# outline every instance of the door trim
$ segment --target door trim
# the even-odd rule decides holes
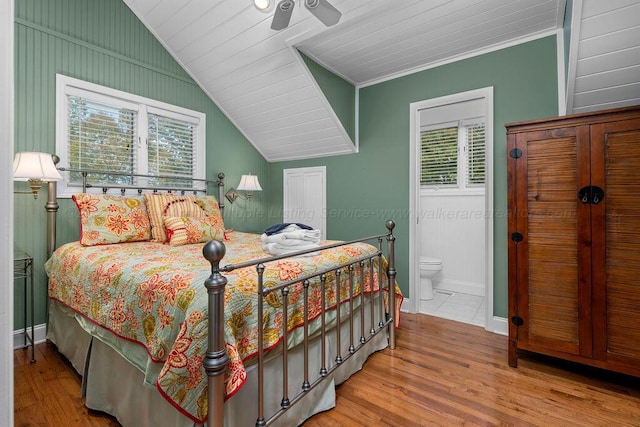
[[[410,161],[409,174],[410,192],[409,255],[409,284],[411,307],[412,312],[416,312],[419,304],[418,293],[418,285],[420,281],[419,259],[420,253],[420,228],[418,206],[419,208],[420,187],[418,183],[418,175],[420,158],[417,145],[420,140],[419,132],[420,116],[419,111],[423,109],[441,105],[481,98],[485,99],[486,135],[485,157],[486,161],[485,168],[486,172],[485,193],[485,229],[486,263],[485,279],[486,283],[486,298],[485,329],[494,333],[493,298],[493,261],[494,257],[493,230],[494,211],[493,206],[493,147],[494,143],[493,132],[494,127],[493,106],[493,86],[416,102],[410,104]]]

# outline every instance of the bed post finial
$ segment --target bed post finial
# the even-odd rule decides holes
[[[390,233],[392,233],[394,228],[395,228],[395,222],[392,220],[388,220],[385,224],[386,228],[388,229]]]
[[[227,279],[220,272],[220,263],[226,252],[226,247],[221,241],[213,240],[205,244],[203,248],[203,254],[212,266],[212,273],[205,281],[204,285],[207,289],[208,297],[208,345],[203,365],[208,377],[208,425],[212,427],[223,427],[224,379],[224,375],[229,359],[224,340],[224,295]]]
[[[226,253],[226,248],[224,244],[220,241],[216,240],[212,240],[204,245],[203,250],[203,254],[205,258],[209,261],[212,266],[212,277],[214,273],[219,273],[219,264],[222,259]]]

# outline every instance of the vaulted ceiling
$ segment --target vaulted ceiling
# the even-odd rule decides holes
[[[568,91],[567,108],[569,112],[577,113],[640,104],[640,0],[574,0],[574,12],[568,73]]]
[[[124,0],[131,9],[265,158],[270,162],[350,153],[357,150],[357,142],[351,139],[299,55],[300,50],[326,68],[358,87],[468,56],[516,41],[551,33],[562,27],[566,0],[329,0],[343,14],[340,23],[327,28],[297,1],[289,27],[280,31],[270,29],[273,12],[263,13],[253,6],[253,0]],[[574,0],[574,2],[598,2],[602,0]],[[614,5],[626,0],[607,0]]]

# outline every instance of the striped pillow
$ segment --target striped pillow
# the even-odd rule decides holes
[[[202,203],[198,203],[197,197],[193,195],[185,196],[180,196],[167,193],[167,194],[145,193],[144,198],[149,213],[149,217],[151,224],[152,241],[164,243],[168,241],[165,231],[164,217],[194,217],[196,218],[208,216],[207,211]]]
[[[224,230],[215,216],[203,217],[186,217],[164,217],[165,231],[168,238],[168,243],[172,246],[178,246],[187,244],[202,243],[213,239],[224,240]]]

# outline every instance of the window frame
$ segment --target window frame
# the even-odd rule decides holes
[[[477,194],[484,194],[487,179],[486,170],[486,158],[485,161],[485,174],[483,183],[471,184],[467,182],[469,177],[469,164],[468,127],[474,124],[482,123],[485,128],[485,148],[483,150],[486,156],[487,135],[486,137],[486,117],[472,117],[421,126],[419,134],[420,146],[417,153],[421,153],[422,147],[422,133],[435,130],[457,127],[457,160],[456,183],[452,184],[419,184],[420,191],[426,193],[437,192],[442,195],[445,193],[458,194],[470,193]],[[422,164],[421,157],[418,161],[418,173],[420,177],[422,173]]]
[[[115,105],[125,107],[135,111],[137,115],[138,142],[134,144],[136,152],[136,162],[134,174],[147,174],[148,168],[146,160],[148,131],[147,115],[149,112],[194,123],[196,139],[194,150],[196,156],[193,166],[193,179],[206,179],[206,114],[204,113],[115,89],[56,73],[56,152],[60,158],[59,168],[69,168],[69,159],[65,158],[69,150],[69,111],[67,95],[72,95],[109,105]],[[58,198],[69,198],[80,191],[82,187],[77,184],[69,184],[69,172],[62,172],[63,180],[58,183]],[[192,184],[194,189],[203,190],[206,184],[197,181]],[[138,179],[135,185],[145,186],[145,179]],[[101,188],[90,188],[86,192],[101,192]],[[133,189],[127,192],[138,192]]]
[[[480,187],[484,188],[487,181],[486,158],[487,135],[486,134],[487,126],[485,117],[479,117],[475,118],[461,120],[460,127],[460,131],[459,135],[463,138],[463,160],[464,164],[462,167],[464,175],[463,177],[464,187],[465,190],[472,190]],[[471,168],[470,163],[471,157],[470,153],[471,153],[469,133],[470,128],[482,123],[484,138],[482,153],[483,161],[483,183],[470,183],[470,174]]]

